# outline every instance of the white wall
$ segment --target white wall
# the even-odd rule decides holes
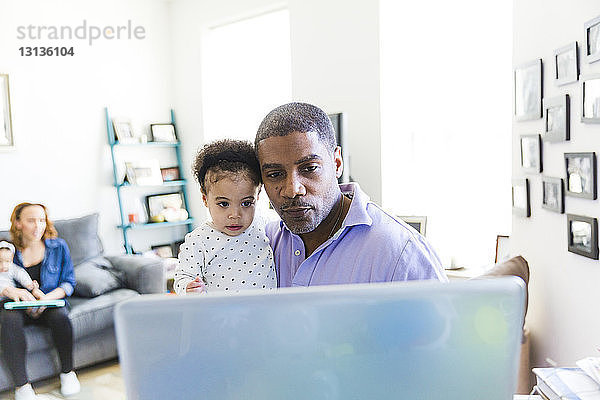
[[[13,151],[0,153],[0,168],[3,178],[3,187],[0,199],[0,229],[8,229],[10,213],[15,205],[22,201],[41,202],[47,205],[54,220],[100,211],[100,233],[108,252],[122,252],[122,238],[116,226],[120,221],[112,175],[110,155],[105,126],[104,107],[109,106],[112,112],[131,118],[135,129],[146,129],[149,122],[168,121],[172,83],[170,51],[169,6],[165,1],[132,0],[84,1],[0,0],[0,71],[9,74],[12,106],[13,126],[16,147]],[[128,20],[145,28],[146,38],[141,40],[98,40],[91,46],[81,41],[56,40],[52,41],[17,40],[15,27],[23,25],[81,25],[83,19],[93,25],[126,25]],[[18,50],[19,46],[75,46],[75,57],[20,57]]]
[[[600,302],[598,287],[600,280],[600,262],[567,252],[567,224],[566,215],[556,214],[541,208],[541,174],[525,174],[520,170],[519,134],[542,133],[544,121],[540,120],[513,123],[512,152],[512,169],[514,177],[526,176],[530,179],[531,202],[531,218],[513,217],[511,245],[514,254],[520,253],[528,260],[531,270],[529,313],[527,317],[527,324],[532,332],[534,365],[543,365],[545,357],[549,357],[563,365],[573,365],[575,361],[586,356],[597,355],[597,349],[600,345],[600,322],[597,317],[596,307]],[[568,93],[571,98],[571,141],[543,145],[543,175],[566,178],[563,153],[593,151],[600,155],[599,126],[582,124],[580,120],[580,82],[560,87],[555,86],[551,78],[553,51],[575,40],[579,41],[581,57],[585,43],[584,22],[600,15],[600,4],[595,0],[583,0],[569,3],[559,0],[531,0],[527,1],[514,1],[513,65],[517,65],[533,59],[542,58],[544,63],[544,97],[554,97]],[[598,201],[566,197],[566,212],[600,218]],[[581,74],[600,73],[600,63],[591,64],[581,61]]]

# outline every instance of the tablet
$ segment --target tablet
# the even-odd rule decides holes
[[[58,300],[42,300],[30,301],[6,302],[3,307],[8,310],[24,309],[29,308],[44,307],[61,307],[65,306],[65,300],[62,299]]]

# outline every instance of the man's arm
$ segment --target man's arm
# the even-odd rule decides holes
[[[392,280],[395,281],[421,280],[438,280],[444,282],[448,281],[439,258],[426,240],[421,236],[412,236],[407,242],[398,260],[393,273]]]

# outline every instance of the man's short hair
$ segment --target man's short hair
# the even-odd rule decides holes
[[[304,133],[313,132],[317,133],[319,139],[332,154],[337,146],[334,128],[329,118],[325,112],[318,107],[307,103],[293,102],[278,107],[269,112],[260,125],[255,138],[255,147],[257,151],[259,142],[267,138],[277,136],[285,136],[293,132],[300,132]]]
[[[261,183],[260,167],[252,144],[248,141],[225,139],[206,144],[198,153],[192,166],[192,171],[201,188],[202,193],[207,194],[209,183],[215,183],[224,177],[235,175],[240,175],[250,180],[258,187]],[[211,174],[210,182],[206,182],[206,177],[210,171]]]

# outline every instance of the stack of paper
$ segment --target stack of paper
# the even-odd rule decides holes
[[[600,385],[585,372],[580,368],[534,368],[533,371],[536,375],[537,379],[537,385],[544,396],[551,400],[600,400]]]
[[[600,385],[600,357],[588,357],[583,359],[576,362],[577,366],[581,368],[581,369],[597,383]]]

